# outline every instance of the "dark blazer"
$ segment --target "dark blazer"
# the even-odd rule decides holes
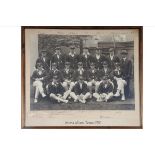
[[[31,77],[33,81],[37,78],[43,78],[43,82],[44,81],[46,80],[48,75],[46,70],[42,70],[42,73],[40,75],[38,70],[35,70],[32,75],[32,77]]]
[[[121,66],[122,72],[124,79],[130,79],[132,75],[132,64],[131,60],[126,59],[125,62],[122,58],[121,60],[121,64],[120,62]]]
[[[106,94],[112,92],[113,92],[113,86],[109,81],[108,83],[106,87],[105,88],[105,83],[101,82],[99,86],[98,91],[99,94],[106,93]]]
[[[87,58],[83,55],[79,55],[78,58],[78,62],[80,62],[80,60],[83,64],[84,69],[86,69],[86,70],[90,68],[90,64],[93,60],[93,57],[90,55],[87,56]]]
[[[61,54],[60,53],[59,58],[55,53],[52,57],[52,64],[53,62],[57,64],[57,68],[59,69],[63,69],[64,67],[65,59],[65,55]]]
[[[73,69],[77,69],[78,58],[77,54],[76,56],[75,54],[73,58],[71,55],[67,55],[65,58],[65,62],[70,62],[70,67]]]
[[[47,93],[50,94],[52,93],[58,95],[56,94],[60,94],[63,95],[65,91],[63,87],[59,81],[57,84],[55,84],[52,82],[48,85],[47,89]]]
[[[120,62],[120,61],[119,57],[115,56],[114,56],[112,60],[110,57],[110,55],[107,56],[107,61],[110,68],[112,71],[115,67],[115,62]]]
[[[102,77],[106,75],[110,77],[108,78],[111,78],[111,73],[112,73],[110,68],[108,67],[106,72],[104,69],[104,68],[101,70],[99,70],[99,79],[102,80]]]
[[[74,70],[73,69],[69,69],[69,71],[67,73],[65,69],[61,71],[63,80],[68,79],[69,80],[73,80]]]
[[[77,82],[74,87],[73,90],[76,95],[84,94],[82,95],[84,95],[89,91],[86,83],[84,81],[82,84],[82,88],[81,90],[79,82]]]
[[[59,80],[62,81],[63,81],[63,77],[62,74],[60,70],[56,69],[57,70],[50,70],[48,75],[48,79],[50,82],[53,78],[53,76],[58,76]]]
[[[93,59],[93,61],[95,64],[96,69],[102,69],[103,67],[103,62],[108,60],[107,59],[105,56],[101,55],[100,54],[100,58],[98,60],[95,54],[94,56]]]
[[[39,63],[41,63],[43,67],[43,69],[45,69],[47,71],[51,70],[50,69],[50,62],[51,60],[47,57],[45,57],[45,61],[44,62],[43,58],[39,57],[41,58],[39,58],[36,60],[36,64]],[[36,68],[36,65],[35,66]]]
[[[94,73],[92,69],[89,69],[87,72],[87,80],[89,81],[93,80],[93,79],[98,81],[99,79],[99,72],[96,68],[94,71]]]
[[[86,79],[87,81],[87,74],[86,70],[83,69],[82,74],[79,73],[81,72],[77,69],[74,73],[73,75],[73,79],[74,81],[78,81],[79,74],[80,75],[82,75],[85,81]]]

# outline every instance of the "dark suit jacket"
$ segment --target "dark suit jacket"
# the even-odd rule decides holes
[[[45,81],[47,77],[47,71],[46,70],[42,70],[42,73],[40,75],[38,70],[35,70],[32,75],[32,80],[35,80],[37,78],[43,78]]]
[[[107,72],[106,70],[106,73],[104,69],[100,70],[99,71],[99,79],[102,80],[102,77],[106,75],[110,77],[108,78],[111,78],[111,73],[112,73],[110,68],[108,66]]]
[[[62,74],[60,70],[56,69],[54,72],[54,70],[50,70],[48,74],[48,81],[50,82],[53,78],[53,76],[58,76],[59,80],[62,81],[63,81],[63,78]]]
[[[43,87],[45,87],[45,86],[48,82],[48,72],[45,70],[42,71],[42,74],[40,74],[39,75],[38,70],[35,70],[32,75],[31,77],[32,81],[35,81],[37,77],[38,78],[43,78],[43,80],[41,80],[43,83]]]
[[[58,59],[58,57],[55,53],[52,57],[52,64],[54,61],[57,65],[58,70],[59,69],[63,69],[64,67],[65,59],[65,55],[61,54],[60,55]]]
[[[111,70],[113,70],[115,67],[115,62],[120,62],[120,61],[119,57],[115,56],[114,56],[112,60],[111,59],[109,55],[107,57],[108,64]]]
[[[65,58],[65,62],[70,62],[70,67],[73,69],[77,69],[78,58],[77,54],[76,56],[75,54],[73,58],[71,55],[67,55]]]
[[[78,80],[79,75],[81,75],[83,76],[84,80],[87,80],[87,74],[86,70],[83,69],[83,70],[82,74],[80,74],[79,70],[78,69],[74,72],[73,77],[74,82],[75,81],[79,81]]]
[[[93,79],[98,81],[99,79],[99,72],[96,68],[93,73],[92,69],[89,69],[87,72],[87,80],[90,81]]]
[[[98,92],[99,94],[106,93],[106,94],[112,92],[113,92],[113,87],[111,83],[109,81],[108,83],[106,87],[105,88],[105,83],[101,82],[100,86],[99,84]]]
[[[100,54],[100,58],[98,60],[95,54],[94,56],[93,59],[93,61],[95,64],[96,69],[102,69],[103,67],[103,62],[108,60],[107,59],[105,56],[101,55]]]
[[[82,90],[80,87],[80,86],[79,82],[77,82],[74,87],[73,90],[74,91],[76,95],[80,95],[82,93],[84,95],[88,92],[88,88],[86,83],[83,82],[82,86]]]
[[[48,95],[49,94],[53,93],[54,94],[59,94],[63,95],[65,91],[62,85],[61,84],[61,83],[54,84],[53,82],[49,84],[47,90]]]
[[[130,79],[132,75],[132,64],[131,60],[126,59],[125,62],[122,58],[121,61],[121,66],[122,72],[124,79]]]
[[[49,71],[50,69],[50,62],[51,60],[47,57],[45,57],[45,61],[44,62],[43,58],[39,57],[41,58],[39,58],[36,60],[36,64],[39,63],[41,63],[43,67],[46,71]],[[36,68],[36,65],[35,66]]]
[[[83,55],[79,55],[78,60],[79,63],[81,61],[83,64],[84,69],[86,69],[86,70],[90,68],[90,64],[93,60],[92,56],[90,55],[87,56],[87,58]]]
[[[73,69],[69,69],[69,70],[68,74],[65,69],[61,71],[63,79],[63,80],[68,79],[69,80],[73,80],[73,77],[74,73]]]

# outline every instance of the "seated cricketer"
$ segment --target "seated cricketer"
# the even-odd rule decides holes
[[[83,75],[82,77],[80,74],[78,82],[76,83],[74,87],[72,93],[71,91],[70,95],[74,100],[74,102],[80,101],[82,103],[86,103],[86,100],[91,97],[89,96],[91,95],[88,89],[87,85],[84,81]]]
[[[101,82],[103,77],[104,76],[108,76],[109,80],[109,83],[110,81],[114,88],[114,85],[112,81],[112,71],[109,66],[107,61],[104,61],[103,63],[103,67],[100,71],[99,69],[99,78]]]
[[[121,95],[121,100],[124,101],[125,99],[125,94],[124,89],[127,84],[126,80],[123,79],[123,74],[122,70],[120,66],[120,64],[121,63],[117,62],[115,64],[115,69],[113,71],[113,79],[116,80],[117,86],[117,91],[114,96],[117,97]]]
[[[99,77],[99,71],[95,68],[95,64],[93,63],[91,63],[90,66],[90,68],[87,72],[87,84],[90,92],[92,95],[93,89],[93,85],[95,87],[95,91],[96,93],[100,84]]]
[[[113,86],[111,82],[109,80],[108,76],[104,76],[102,79],[102,81],[99,86],[98,91],[98,92],[93,94],[94,97],[96,98],[97,102],[104,101],[104,102],[108,102],[113,96]]]
[[[44,71],[42,64],[38,62],[36,65],[36,70],[33,72],[32,77],[33,83],[33,87],[35,87],[35,92],[34,103],[37,103],[38,101],[39,94],[41,94],[43,98],[46,96],[44,92],[43,86],[45,83],[47,77],[47,73],[45,69]]]
[[[110,77],[111,73],[111,70],[109,66],[107,61],[104,61],[103,63],[103,67],[100,71],[100,76],[101,78],[106,75]]]
[[[49,83],[47,87],[47,91],[49,95],[49,96],[51,99],[51,101],[55,102],[56,100],[59,104],[59,102],[68,103],[68,100],[64,99],[64,95],[65,91],[60,81],[59,82],[59,78],[56,74],[54,77],[53,75],[53,80]]]
[[[83,67],[83,63],[82,62],[78,62],[78,68],[79,69],[75,70],[73,77],[75,84],[79,79],[78,78],[80,75],[83,76],[84,81],[86,82],[87,78],[87,73],[85,69]]]
[[[63,79],[61,71],[57,69],[57,64],[56,63],[52,63],[51,67],[52,67],[48,74],[48,80],[49,82],[52,78],[53,80],[53,76],[57,75],[59,78],[62,83],[62,81]]]
[[[62,83],[63,88],[64,86],[65,92],[65,99],[68,97],[74,86],[73,77],[73,73],[74,73],[73,69],[70,68],[70,62],[66,62],[65,64],[65,68],[66,69],[62,70],[61,74],[62,73],[63,82]]]

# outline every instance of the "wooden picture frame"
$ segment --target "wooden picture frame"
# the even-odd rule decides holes
[[[24,129],[142,129],[143,127],[143,26],[21,26],[21,82],[21,128]],[[85,104],[76,103],[74,104],[73,99],[71,103],[63,104],[55,103],[52,101],[42,101],[38,103],[32,103],[33,97],[33,83],[30,79],[34,70],[38,58],[41,51],[46,50],[53,58],[54,51],[57,46],[61,46],[62,54],[64,51],[64,55],[68,55],[66,53],[73,44],[77,54],[81,56],[84,48],[89,50],[90,55],[98,50],[103,54],[108,54],[109,49],[113,49],[119,58],[122,56],[123,50],[127,51],[132,59],[133,64],[132,95],[131,99],[126,98],[126,101],[121,102],[118,98],[106,103],[104,101],[97,103],[94,99]],[[81,57],[77,60],[81,61]],[[53,63],[53,59],[49,62]],[[64,65],[60,70],[62,71]],[[118,83],[117,83],[116,87],[118,88]]]

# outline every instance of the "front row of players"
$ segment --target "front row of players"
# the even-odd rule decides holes
[[[57,68],[55,63],[52,63],[52,69],[47,73],[43,68],[41,63],[37,63],[36,68],[36,69],[33,73],[32,77],[33,83],[33,87],[35,87],[35,93],[34,102],[36,103],[38,102],[38,98],[40,94],[43,98],[47,96],[47,94],[54,103],[55,101],[60,102],[67,103],[70,98],[71,100],[71,98],[76,102],[86,103],[86,100],[91,98],[93,97],[97,100],[95,101],[102,102],[100,101],[106,102],[113,98],[113,96],[117,97],[121,96],[121,100],[125,100],[125,96],[124,89],[127,84],[127,83],[123,78],[119,62],[115,62],[115,68],[112,72],[108,67],[108,65],[105,61],[103,64],[103,68],[104,69],[100,70],[95,69],[95,64],[91,62],[90,68],[89,70],[85,70],[84,71],[82,62],[78,62],[78,68],[75,72],[74,70],[70,69],[70,63],[66,61],[65,65],[65,69],[63,71],[59,71]]]

